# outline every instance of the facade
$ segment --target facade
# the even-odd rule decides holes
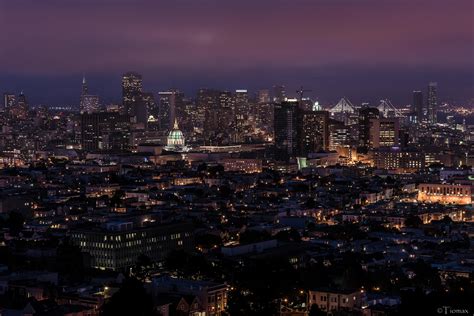
[[[421,170],[425,167],[425,155],[418,150],[414,149],[403,149],[399,148],[385,147],[372,151],[374,166],[378,169],[397,170],[403,173],[416,171]]]
[[[99,112],[97,113],[85,113],[81,115],[81,141],[82,149],[88,151],[117,150],[128,150],[130,147],[130,117],[127,115],[123,115],[116,112]]]
[[[217,316],[222,314],[227,308],[227,295],[228,287],[226,284],[206,281],[201,281],[175,278],[165,275],[153,279],[151,286],[153,296],[158,296],[161,294],[170,294],[174,293],[182,295],[194,295],[199,299],[205,312],[201,315]]]
[[[358,121],[359,129],[359,146],[364,147],[368,149],[373,148],[371,141],[370,135],[373,123],[372,119],[378,119],[380,116],[379,110],[376,108],[365,108],[360,110],[359,111],[359,117]]]
[[[379,118],[375,119],[370,119],[370,130],[369,132],[370,136],[370,140],[369,142],[372,148],[387,147],[399,146],[399,122],[398,118]]]
[[[9,111],[12,116],[18,119],[24,119],[28,116],[29,106],[26,97],[22,91],[18,96],[17,101],[16,103],[12,103],[14,104],[8,108]],[[12,100],[11,96],[10,98],[10,102]]]
[[[180,107],[183,101],[183,97],[182,93],[177,90],[171,90],[158,93],[159,97],[159,119],[160,129],[164,131],[172,129],[174,123],[176,118],[176,112],[178,107]]]
[[[88,87],[87,82],[85,77],[83,77],[82,86],[81,96],[80,101],[80,112],[83,113],[93,113],[99,111],[99,97],[96,95],[90,95],[88,92]]]
[[[167,146],[164,148],[169,151],[179,152],[183,151],[187,151],[188,149],[185,144],[185,139],[184,135],[180,129],[179,128],[177,120],[176,119],[173,128],[169,133],[167,139]]]
[[[89,253],[91,260],[91,266],[99,269],[119,271],[117,270],[123,270],[136,264],[137,260],[140,255],[145,255],[153,261],[158,261],[163,260],[169,251],[177,249],[192,250],[194,245],[192,225],[188,224],[157,225],[140,227],[135,227],[132,222],[112,222],[103,227],[97,228],[81,229],[72,231],[71,238],[72,242],[81,248],[82,252]]]
[[[82,95],[81,97],[80,112],[83,113],[91,113],[98,112],[100,109],[99,97],[96,95]]]
[[[262,172],[262,160],[258,159],[231,158],[227,158],[218,162],[223,165],[225,171],[231,171],[249,173],[257,173]]]
[[[338,151],[342,148],[346,148],[350,145],[351,141],[351,135],[349,127],[338,121],[332,120],[329,125],[329,150],[334,151]]]
[[[364,298],[365,296],[363,291],[357,290],[342,290],[320,289],[310,290],[308,294],[309,298],[309,306],[316,304],[320,310],[329,314],[347,311],[347,312],[360,310],[363,304]]]
[[[299,154],[305,157],[309,153],[329,149],[329,112],[325,111],[300,111],[298,121],[298,140]]]
[[[140,105],[141,102],[143,89],[142,84],[142,75],[132,72],[127,72],[122,77],[122,112],[129,115],[133,115],[136,111],[135,108]]]
[[[257,94],[257,102],[260,104],[266,104],[271,102],[270,93],[268,89],[262,89],[264,90],[259,90]]]
[[[1,108],[0,109],[0,110],[5,111],[12,107],[16,104],[16,95],[11,93],[4,93],[3,107]]]
[[[428,86],[427,108],[428,120],[431,123],[437,123],[438,98],[437,95],[437,83],[435,82],[430,82]]]
[[[451,204],[468,205],[472,203],[472,189],[471,185],[451,184],[425,183],[427,184],[420,184],[418,188],[418,202],[429,203]]]
[[[274,130],[275,152],[276,159],[281,160],[285,160],[296,155],[298,151],[297,132],[298,108],[298,102],[290,101],[286,101],[279,104],[275,104],[274,109]]]
[[[273,86],[273,102],[276,103],[281,103],[285,101],[287,97],[286,95],[285,86],[281,85],[277,85]]]
[[[423,103],[423,96],[422,91],[413,91],[413,109],[416,114],[417,120],[419,122],[421,122],[425,117],[425,113]]]

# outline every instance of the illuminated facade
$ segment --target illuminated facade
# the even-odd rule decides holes
[[[428,117],[428,121],[431,123],[437,123],[437,110],[438,106],[437,91],[437,83],[435,82],[430,82],[428,86],[427,110]]]
[[[143,89],[142,84],[142,76],[139,74],[131,72],[125,73],[122,77],[122,98],[123,112],[130,115],[134,114],[135,108],[141,101]]]
[[[419,202],[437,203],[446,204],[452,204],[467,205],[472,203],[472,188],[470,185],[450,184],[420,184],[418,188],[418,198],[417,198]]]
[[[425,155],[421,152],[417,150],[413,149],[402,149],[398,147],[387,147],[372,151],[373,160],[374,166],[378,169],[397,170],[401,172],[412,172],[423,169],[425,166]]]
[[[259,159],[247,159],[233,158],[229,158],[227,159],[223,159],[223,160],[219,162],[224,166],[224,170],[227,171],[232,171],[248,173],[258,173],[262,171],[262,161]]]
[[[301,111],[298,120],[298,140],[299,154],[305,156],[309,153],[328,149],[329,145],[329,112],[325,111]]]
[[[161,261],[169,251],[176,249],[182,249],[189,250],[193,249],[193,240],[192,227],[187,224],[158,225],[146,227],[142,227],[134,228],[133,223],[123,222],[119,223],[111,223],[103,228],[94,228],[77,230],[72,232],[71,237],[72,242],[81,248],[82,252],[88,253],[91,258],[91,266],[97,268],[107,270],[123,270],[136,264],[137,258],[141,255],[145,255],[153,261]]]
[[[370,143],[373,148],[398,146],[399,142],[399,120],[396,118],[379,118],[375,119],[370,119]]]

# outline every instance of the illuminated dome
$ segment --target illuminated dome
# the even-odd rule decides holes
[[[172,148],[180,147],[184,147],[185,145],[185,139],[183,134],[181,130],[180,131],[176,118],[175,121],[173,128],[169,133],[167,139],[167,147]]]

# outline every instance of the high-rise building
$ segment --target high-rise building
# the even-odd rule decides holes
[[[330,120],[329,127],[329,150],[336,151],[343,147],[349,147],[351,140],[351,135],[349,127],[340,122],[336,120]]]
[[[374,144],[371,144],[370,133],[372,126],[372,119],[378,119],[380,116],[379,110],[376,108],[372,108],[368,107],[359,110],[359,116],[358,120],[359,130],[359,146],[368,149],[372,148]]]
[[[275,85],[273,88],[273,101],[276,103],[280,103],[286,100],[286,95],[285,86],[281,85]]]
[[[172,129],[176,116],[177,108],[182,107],[183,99],[183,95],[180,91],[175,89],[172,89],[167,91],[159,92],[159,115],[160,129],[164,131],[168,131]]]
[[[204,134],[208,134],[209,130],[211,127],[208,121],[209,115],[209,111],[212,111],[216,109],[218,104],[218,91],[209,89],[200,89],[197,94],[196,115],[194,119],[194,126],[200,129],[203,129]]]
[[[130,146],[130,116],[121,114],[117,112],[99,112],[95,113],[83,113],[81,116],[81,139],[82,149],[88,151],[94,151],[111,150],[122,151],[129,150]]]
[[[274,109],[274,131],[275,153],[275,159],[280,160],[285,160],[298,154],[297,132],[298,118],[298,108],[299,102],[295,101],[283,101],[283,102],[275,104]]]
[[[23,92],[22,90],[18,96],[17,101],[10,106],[9,106],[7,110],[9,111],[11,116],[14,117],[18,119],[24,119],[28,116],[29,106],[26,97]],[[10,97],[10,101],[15,101],[13,100]]]
[[[123,113],[133,116],[136,111],[136,106],[144,106],[142,99],[142,94],[143,90],[142,83],[142,75],[132,72],[128,72],[123,75],[122,80],[122,97]]]
[[[16,104],[16,95],[12,93],[4,93],[4,99],[3,106],[0,110],[5,111],[12,107]]]
[[[257,96],[257,102],[260,104],[265,104],[270,103],[271,99],[270,98],[270,93],[268,89],[263,89],[265,90],[259,90]]]
[[[375,118],[370,120],[370,148],[390,147],[399,146],[399,118]]]
[[[158,118],[159,114],[159,109],[156,102],[155,103],[155,98],[153,93],[145,92],[143,93],[142,94],[142,100],[147,110],[147,114],[148,116],[152,116],[156,119]]]
[[[299,111],[297,124],[298,126],[298,139],[299,155],[305,156],[313,152],[317,152],[321,150],[327,150],[329,146],[329,112],[325,111]]]
[[[83,78],[82,84],[82,88],[80,102],[80,112],[83,113],[91,113],[98,112],[100,109],[99,97],[96,95],[90,95],[88,92],[88,87],[85,76]]]
[[[422,91],[413,91],[413,110],[416,114],[416,115],[418,122],[421,122],[424,118],[425,116],[423,104],[423,96]]]
[[[437,83],[435,82],[430,82],[428,86],[427,110],[428,114],[428,121],[431,123],[437,123],[437,112],[438,106],[437,87]]]
[[[250,116],[250,106],[249,101],[248,94],[247,90],[241,90],[235,90],[235,97],[233,113],[232,112],[234,122],[233,135],[233,142],[238,143],[243,143],[248,133],[249,122]]]

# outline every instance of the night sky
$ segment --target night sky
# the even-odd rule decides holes
[[[25,92],[32,104],[78,104],[83,72],[88,77],[91,92],[99,94],[105,103],[120,100],[120,74],[131,70],[143,73],[145,90],[155,93],[175,86],[190,94],[201,87],[262,89],[280,83],[285,84],[291,94],[300,84],[314,91],[310,94],[325,103],[332,103],[345,95],[355,102],[368,101],[375,104],[380,98],[390,98],[397,104],[411,103],[411,92],[415,89],[425,90],[429,81],[438,81],[440,98],[444,101],[463,102],[474,97],[474,0],[402,0],[394,1],[372,0],[328,0],[288,1],[268,0],[238,1],[178,0],[174,1],[108,0],[0,0],[0,91]]]

